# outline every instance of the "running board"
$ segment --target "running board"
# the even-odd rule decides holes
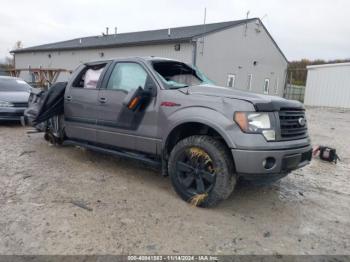
[[[154,160],[145,156],[141,154],[125,151],[114,149],[110,149],[104,148],[86,143],[76,141],[72,140],[65,140],[62,145],[71,145],[78,146],[89,149],[93,151],[99,152],[124,158],[132,159],[137,160],[149,165],[156,167],[161,167],[161,161]]]

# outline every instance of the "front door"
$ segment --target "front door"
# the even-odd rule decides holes
[[[125,104],[125,99],[130,91],[139,87],[143,89],[151,89],[156,92],[156,85],[150,74],[146,70],[143,65],[135,62],[116,62],[111,68],[105,78],[104,83],[98,94],[98,100],[100,104],[99,109],[99,113],[97,123],[97,142],[102,144],[115,146],[121,148],[156,154],[157,143],[160,143],[160,139],[157,138],[157,105],[156,96],[153,96],[144,109],[130,110]]]

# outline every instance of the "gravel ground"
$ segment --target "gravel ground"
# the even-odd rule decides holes
[[[172,190],[169,178],[163,178],[160,173],[135,162],[116,158],[73,147],[54,147],[44,141],[41,134],[27,135],[24,128],[17,125],[1,124],[0,129],[0,254],[210,254],[350,254],[350,110],[310,108],[308,112],[309,126],[313,144],[324,144],[336,147],[342,160],[337,165],[326,163],[316,159],[308,166],[291,174],[275,184],[268,186],[239,185],[231,197],[216,208],[208,209],[195,208],[182,201]]]

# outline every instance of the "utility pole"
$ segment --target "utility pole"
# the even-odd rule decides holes
[[[248,21],[247,21],[246,21],[245,25],[244,35],[246,38],[247,34]],[[246,14],[246,20],[249,20],[248,19],[249,17],[250,11],[249,9]]]
[[[206,7],[204,10],[204,14],[203,29],[203,34],[201,42],[202,45],[201,52],[200,52],[202,56],[204,53],[204,37],[206,30]]]

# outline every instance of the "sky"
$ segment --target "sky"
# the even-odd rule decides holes
[[[204,8],[207,9],[207,23],[244,19],[249,10],[249,17],[260,17],[263,22],[289,61],[305,58],[310,59],[335,59],[350,58],[350,0],[344,0],[142,0],[61,0],[57,1],[45,0],[1,0],[0,5],[0,61],[7,57],[17,41],[22,41],[24,47],[101,34],[108,26],[113,33],[115,27],[118,27],[118,33],[157,29],[191,25],[203,23],[204,13]]]

